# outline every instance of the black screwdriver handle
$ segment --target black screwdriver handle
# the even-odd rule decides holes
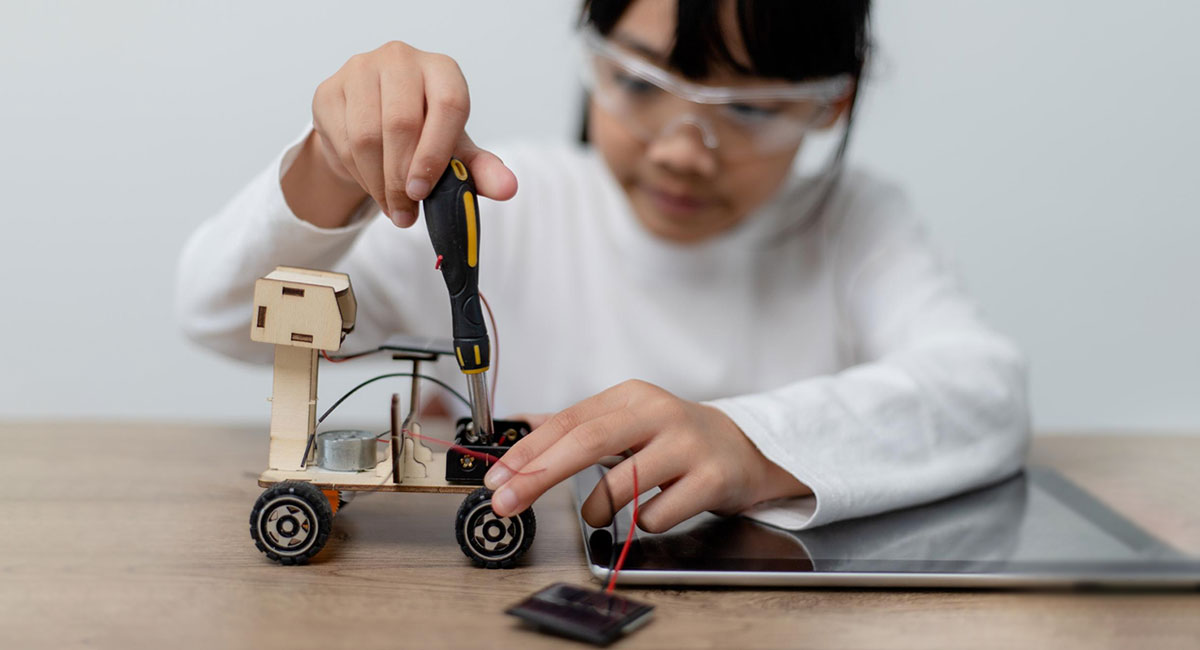
[[[490,361],[490,345],[478,294],[478,262],[480,242],[479,212],[475,186],[463,162],[453,157],[447,168],[424,201],[425,220],[435,253],[440,257],[440,268],[450,296],[454,342],[458,363],[463,373],[472,374],[487,371]]]

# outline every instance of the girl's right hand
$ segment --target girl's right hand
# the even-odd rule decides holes
[[[342,225],[353,210],[337,216],[309,208],[334,205],[346,206],[349,202],[311,196],[315,187],[336,187],[338,192],[357,192],[359,202],[368,194],[399,228],[411,226],[416,220],[418,202],[424,199],[447,166],[452,155],[462,159],[473,174],[478,194],[496,200],[507,200],[516,193],[516,177],[497,156],[476,146],[464,131],[470,108],[468,85],[457,63],[447,55],[425,52],[395,40],[369,52],[353,56],[336,73],[318,86],[312,102],[314,132],[293,165],[307,166],[290,187],[285,176],[284,191],[298,215],[320,225]]]

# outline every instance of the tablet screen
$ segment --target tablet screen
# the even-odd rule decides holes
[[[640,572],[742,572],[939,574],[1052,574],[1076,579],[1099,578],[1126,573],[1144,576],[1200,576],[1200,560],[1177,552],[1134,525],[1050,469],[1034,467],[1002,483],[931,504],[797,532],[781,530],[738,517],[729,518],[703,513],[660,535],[638,531],[622,571],[623,580]],[[593,571],[610,569],[615,556],[612,528],[593,529],[582,523]],[[602,476],[604,469],[596,466],[574,477],[577,505]],[[623,542],[628,531],[628,508],[617,517],[617,537]]]

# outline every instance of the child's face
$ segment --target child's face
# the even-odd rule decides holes
[[[772,196],[789,173],[799,145],[786,149],[739,159],[732,164],[723,159],[721,147],[707,148],[698,129],[685,123],[646,142],[593,100],[590,108],[589,139],[604,158],[627,195],[638,220],[654,235],[674,242],[689,243],[704,241],[736,225]],[[635,0],[614,28],[609,38],[644,52],[650,62],[664,66],[675,33],[676,0]],[[717,71],[704,83],[714,85],[745,85],[748,81],[732,72]],[[738,38],[727,43],[738,63],[749,64],[744,44]],[[725,20],[733,21],[733,3],[726,3]],[[725,33],[737,34],[736,28]]]

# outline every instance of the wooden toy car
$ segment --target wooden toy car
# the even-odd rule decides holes
[[[257,548],[272,560],[285,565],[304,564],[326,546],[335,516],[349,492],[421,492],[466,494],[455,519],[456,538],[463,552],[479,567],[506,568],[513,566],[532,544],[537,524],[532,509],[511,517],[497,517],[491,508],[491,491],[481,485],[486,470],[530,430],[526,422],[496,421],[497,439],[490,445],[474,444],[471,419],[459,420],[454,443],[445,451],[430,449],[420,433],[419,409],[420,364],[454,352],[452,345],[434,340],[393,339],[378,349],[392,352],[394,359],[411,362],[412,373],[392,373],[383,376],[411,375],[410,410],[401,421],[398,395],[392,397],[391,429],[383,434],[361,431],[316,431],[318,354],[338,351],[346,334],[353,331],[357,305],[348,275],[282,266],[256,282],[251,339],[275,345],[268,469],[257,480],[264,489],[250,513],[250,532]]]

